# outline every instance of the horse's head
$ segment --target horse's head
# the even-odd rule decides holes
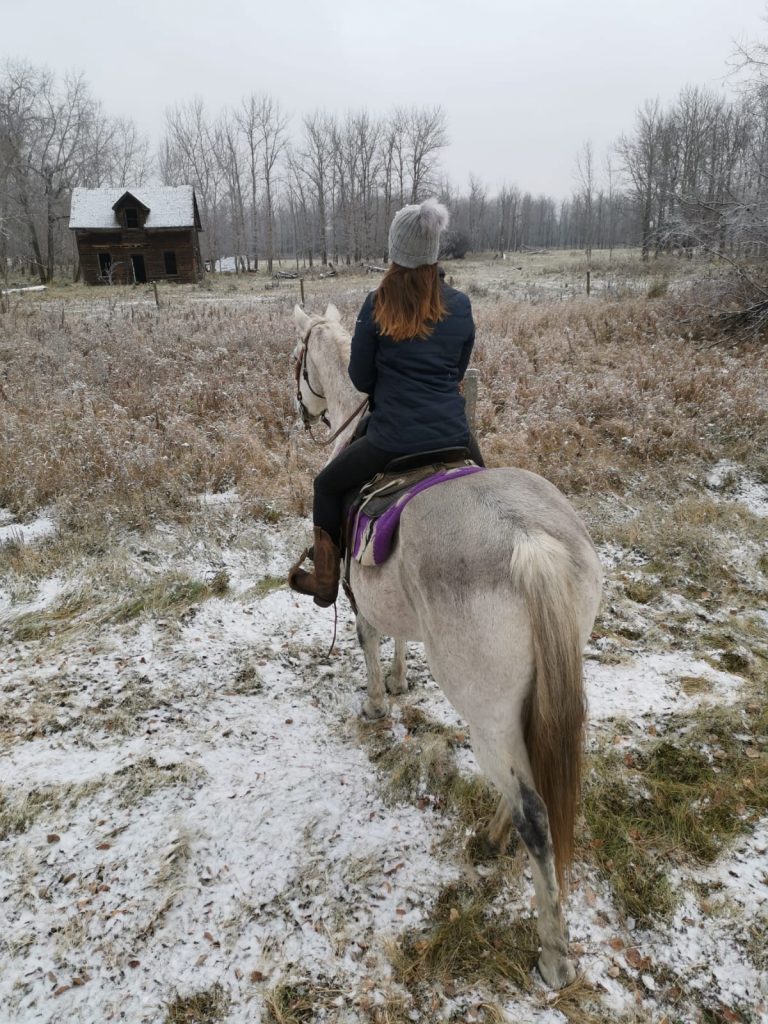
[[[297,341],[293,351],[294,371],[297,388],[296,402],[306,427],[319,419],[327,412],[327,402],[314,359],[312,347],[320,340],[319,336],[330,325],[341,323],[340,311],[330,302],[323,315],[307,315],[298,304],[294,308],[294,319],[298,334]]]

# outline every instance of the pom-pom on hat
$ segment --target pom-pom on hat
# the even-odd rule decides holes
[[[449,213],[445,206],[432,199],[428,199],[424,203],[405,206],[395,216],[389,229],[389,257],[392,262],[407,268],[413,268],[437,262],[439,250],[440,233],[449,225]]]

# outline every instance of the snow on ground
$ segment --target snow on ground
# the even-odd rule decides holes
[[[319,610],[282,587],[259,595],[254,583],[284,575],[308,525],[296,522],[271,528],[260,545],[216,552],[178,530],[158,531],[158,557],[199,577],[225,566],[233,584],[228,596],[208,600],[175,621],[150,616],[134,624],[78,635],[43,652],[35,643],[7,642],[0,662],[6,742],[1,761],[5,800],[17,803],[30,794],[52,794],[50,806],[37,811],[29,827],[0,842],[1,1019],[4,1023],[92,1024],[96,1021],[163,1022],[169,1000],[221,983],[232,998],[227,1023],[264,1021],[264,995],[283,979],[307,975],[335,986],[338,1004],[330,1021],[365,1021],[361,1003],[392,991],[386,943],[424,918],[439,887],[465,871],[460,851],[446,848],[446,822],[433,810],[384,803],[381,780],[368,758],[357,721],[365,680],[350,610],[340,602],[336,652],[328,656],[334,625],[333,609]],[[726,1005],[759,1005],[766,997],[764,981],[735,945],[729,920],[706,918],[686,881],[679,913],[664,933],[628,933],[603,882],[582,866],[567,908],[573,946],[607,1013],[619,1020],[639,1006],[654,1019],[654,983],[640,955],[670,968],[693,987],[710,987]],[[655,654],[619,665],[587,664],[591,716],[596,722],[687,709],[699,701],[733,700],[739,679],[681,655]],[[723,895],[756,921],[766,904],[766,825],[699,880],[721,882]],[[429,675],[418,646],[410,645],[412,690],[408,698],[441,722],[459,722]],[[546,991],[537,982],[530,994],[504,1000],[511,1021],[562,1024],[564,1015],[547,1005]],[[203,497],[206,515],[237,514],[236,494]],[[508,894],[515,913],[529,914],[532,889],[527,875]],[[692,696],[679,690],[680,677],[704,677],[712,687]],[[19,612],[0,606],[0,630]],[[461,752],[461,770],[476,770],[471,754]]]
[[[744,505],[753,515],[763,518],[768,516],[768,484],[755,480],[744,474],[743,468],[737,464],[726,461],[722,461],[714,465],[707,478],[707,486],[716,493],[724,492],[724,496],[728,499]]]
[[[0,509],[0,545],[11,542],[22,543],[28,543],[50,535],[55,529],[55,523],[49,514],[43,513],[28,523],[20,523],[6,510]]]
[[[586,661],[585,672],[590,717],[593,721],[620,717],[635,721],[649,714],[683,713],[703,703],[722,704],[732,703],[739,698],[741,677],[714,669],[709,663],[678,652],[669,653],[647,654],[626,664],[602,664]],[[681,685],[681,680],[700,679],[706,693],[686,694]]]

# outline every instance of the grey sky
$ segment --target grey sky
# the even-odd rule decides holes
[[[768,37],[765,0],[530,0],[227,0],[113,0],[76,9],[57,0],[38,0],[32,7],[0,0],[0,56],[22,57],[56,70],[81,69],[110,113],[130,115],[156,141],[161,137],[164,108],[201,94],[211,113],[251,92],[270,92],[297,121],[316,107],[338,112],[353,107],[384,113],[396,104],[442,105],[447,112],[451,144],[442,161],[454,183],[464,188],[471,169],[493,189],[505,181],[536,192],[564,195],[572,190],[575,153],[590,138],[600,165],[606,148],[621,132],[631,129],[636,109],[648,98],[672,99],[687,83],[727,90],[723,77],[735,39]]]

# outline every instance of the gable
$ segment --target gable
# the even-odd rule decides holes
[[[150,207],[147,206],[130,191],[125,191],[123,195],[114,203],[112,209],[116,212],[126,207],[140,208],[147,215],[150,211]]]

